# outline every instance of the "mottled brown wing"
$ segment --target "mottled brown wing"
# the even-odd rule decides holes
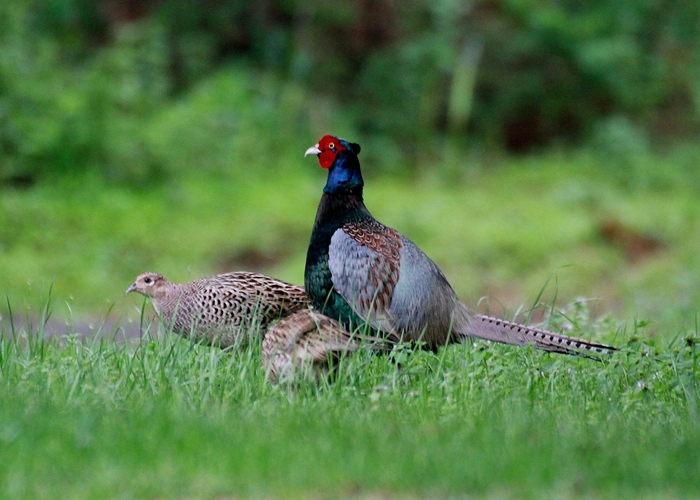
[[[288,378],[297,371],[307,375],[317,376],[327,367],[329,359],[339,355],[343,352],[349,352],[357,350],[359,346],[358,340],[354,338],[336,321],[324,315],[306,309],[297,312],[283,319],[269,330],[265,336],[262,345],[263,363],[269,380],[273,382]]]
[[[199,294],[206,297],[214,314],[213,321],[238,324],[244,321],[250,322],[258,320],[263,327],[270,322],[302,308],[308,307],[309,302],[302,288],[261,274],[245,272],[233,272],[218,275],[209,279],[205,286],[200,289]]]

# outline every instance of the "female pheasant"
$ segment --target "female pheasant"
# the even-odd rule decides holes
[[[138,276],[125,293],[138,292],[150,298],[160,318],[173,332],[225,348],[246,341],[251,332],[263,331],[272,321],[310,306],[309,300],[303,288],[264,275],[247,272],[232,272],[198,279],[186,284],[172,283],[159,273],[147,272]]]
[[[389,350],[390,343],[378,338],[356,334],[352,335],[337,321],[309,309],[303,309],[282,319],[266,333],[262,343],[262,358],[268,380],[273,383],[292,380],[296,374],[316,379],[329,370],[331,360],[353,353],[363,346],[376,350]]]
[[[366,324],[376,331],[393,334],[409,341],[422,341],[431,349],[470,337],[475,337],[508,344],[523,346],[531,344],[546,351],[590,357],[589,353],[603,353],[613,351],[615,347],[566,336],[473,313],[458,298],[439,267],[407,237],[375,220],[363,203],[363,181],[358,157],[360,145],[327,135],[304,153],[317,155],[321,167],[328,170],[328,177],[318,209],[307,254],[305,273],[305,289],[314,307],[348,327]]]

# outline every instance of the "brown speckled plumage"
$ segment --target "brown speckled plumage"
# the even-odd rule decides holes
[[[289,314],[309,307],[309,301],[302,287],[259,274],[247,272],[232,272],[201,278],[185,284],[172,283],[156,272],[147,272],[138,276],[126,293],[137,292],[150,297],[156,311],[166,326],[176,333],[225,348],[246,341],[249,333],[262,331],[273,321]]]
[[[330,360],[358,350],[363,343],[371,348],[386,350],[390,343],[382,339],[360,335],[352,335],[335,320],[309,309],[305,309],[288,316],[272,327],[265,335],[262,345],[263,364],[269,381],[275,383],[289,380],[295,375],[315,379],[326,371]]]

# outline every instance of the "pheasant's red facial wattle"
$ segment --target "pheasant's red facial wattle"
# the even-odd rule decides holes
[[[319,155],[319,163],[322,168],[326,169],[330,168],[334,161],[336,156],[336,152],[329,150],[323,150]]]
[[[316,153],[319,159],[319,163],[322,168],[327,169],[331,167],[339,151],[348,149],[340,142],[338,138],[329,135],[325,135],[316,146],[307,150],[307,154]]]

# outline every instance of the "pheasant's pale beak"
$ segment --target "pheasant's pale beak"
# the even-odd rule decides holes
[[[304,155],[304,157],[305,157],[312,154],[316,154],[316,155],[321,153],[321,151],[319,148],[319,144],[315,144],[317,145],[311,147],[307,149]]]
[[[126,291],[125,295],[131,292],[136,291],[136,283],[134,283],[130,285]]]

